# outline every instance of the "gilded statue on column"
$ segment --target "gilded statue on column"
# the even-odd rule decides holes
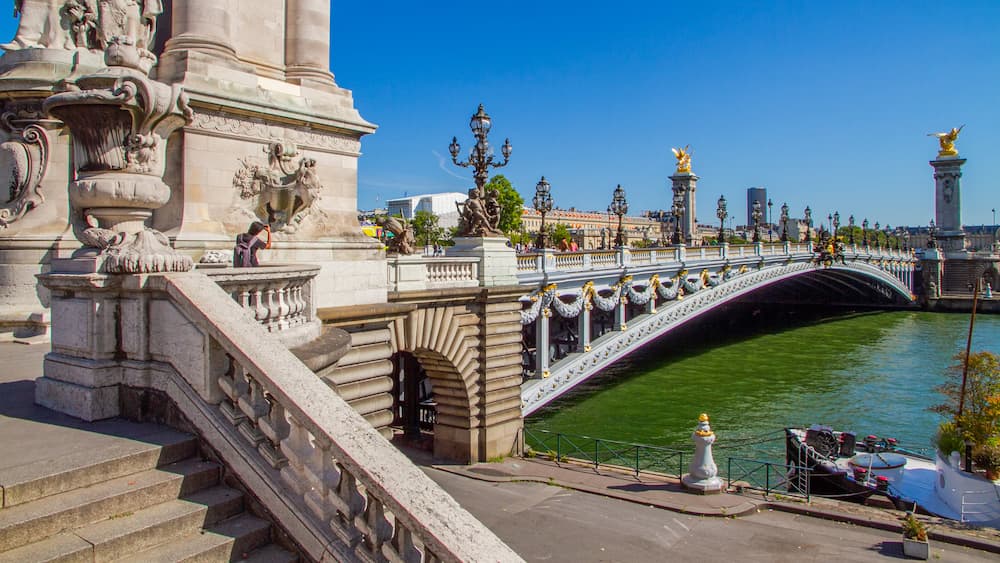
[[[691,174],[691,156],[690,145],[687,145],[683,148],[673,148],[671,149],[677,161],[676,169],[676,173],[681,174]]]
[[[953,128],[947,132],[930,133],[928,136],[938,137],[940,148],[938,155],[940,157],[958,156],[958,152],[955,147],[955,143],[964,125],[957,128]]]

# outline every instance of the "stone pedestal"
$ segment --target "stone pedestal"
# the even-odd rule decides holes
[[[960,180],[962,175],[961,168],[966,161],[956,155],[952,157],[946,156],[940,156],[935,160],[929,162],[934,169],[935,189],[935,222],[938,229],[936,236],[938,247],[947,253],[952,252],[959,252],[965,250],[965,234],[962,228],[961,211],[961,191]]]
[[[724,482],[718,476],[718,470],[713,458],[711,447],[715,440],[715,436],[710,427],[708,417],[705,413],[699,416],[699,424],[692,436],[696,450],[689,467],[689,473],[682,476],[682,484],[689,490],[702,494],[717,494],[722,492],[725,487]]]
[[[697,182],[699,179],[698,175],[688,172],[678,173],[671,176],[672,188],[673,193],[681,196],[684,206],[684,212],[681,222],[682,238],[685,243],[690,243],[692,239],[692,235],[696,232],[696,227],[695,223],[696,219],[696,197],[695,195]]]
[[[448,255],[454,257],[474,257],[480,260],[479,275],[480,282],[483,287],[518,285],[517,272],[517,262],[515,250],[508,245],[508,239],[501,237],[491,237],[475,238],[455,237],[455,246],[448,250]]]

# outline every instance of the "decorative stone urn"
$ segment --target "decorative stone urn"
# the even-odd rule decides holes
[[[166,138],[179,127],[190,122],[193,114],[181,89],[151,80],[147,75],[156,58],[127,34],[110,39],[105,52],[105,68],[65,85],[65,91],[51,96],[43,103],[43,110],[64,122],[72,134],[76,178],[68,185],[73,233],[85,246],[73,258],[91,257],[97,260],[97,270],[109,273],[135,273],[191,270],[192,259],[175,252],[165,235],[145,226],[154,211],[170,199],[171,190],[162,180],[165,162]]]
[[[682,484],[688,489],[703,494],[716,494],[722,492],[724,485],[722,479],[718,477],[718,470],[713,458],[711,449],[716,437],[709,424],[709,416],[703,412],[699,417],[699,422],[691,437],[695,444],[695,453],[689,467],[689,473],[682,476]]]

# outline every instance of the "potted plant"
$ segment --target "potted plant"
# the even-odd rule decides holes
[[[984,470],[986,474],[987,479],[994,481],[1000,478],[1000,444],[995,444],[991,443],[980,448],[973,456],[973,462],[975,466]]]
[[[917,519],[913,513],[909,512],[902,520],[903,538],[903,553],[908,557],[925,560],[929,559],[929,545],[927,532],[927,528],[924,523]]]

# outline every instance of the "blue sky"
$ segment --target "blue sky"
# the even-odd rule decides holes
[[[714,223],[715,200],[724,193],[738,222],[744,221],[746,187],[765,186],[776,207],[787,201],[796,216],[808,203],[818,218],[834,210],[891,224],[925,224],[933,215],[932,160],[938,144],[925,134],[966,124],[957,146],[967,162],[963,178],[963,221],[969,225],[993,222],[991,211],[1000,202],[1000,2],[675,2],[509,1],[492,3],[333,0],[331,65],[339,85],[353,91],[357,108],[380,129],[363,139],[359,173],[359,207],[366,208],[408,194],[466,190],[472,184],[470,171],[452,166],[446,147],[455,135],[466,153],[473,141],[467,122],[480,102],[494,119],[492,141],[496,148],[509,136],[515,149],[509,166],[501,171],[529,201],[540,175],[547,176],[557,206],[606,209],[616,184],[624,186],[632,211],[670,207],[669,178],[675,164],[669,148],[691,144],[694,172],[699,175],[698,220]],[[8,0],[0,2],[0,36],[11,37],[15,25]]]

